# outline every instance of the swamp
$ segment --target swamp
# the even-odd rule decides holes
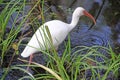
[[[0,0],[0,80],[120,80],[120,0]],[[22,52],[34,33],[40,26],[46,22],[53,20],[58,20],[62,21],[66,23],[70,23],[72,19],[72,12],[78,7],[82,7],[92,15],[96,21],[96,25],[88,18],[84,16],[80,17],[79,21],[77,25],[68,35],[56,51],[54,47],[52,50],[45,49],[47,50],[40,51],[34,54],[33,60],[29,66],[29,71],[25,69],[28,67],[29,57],[24,59],[21,55]]]

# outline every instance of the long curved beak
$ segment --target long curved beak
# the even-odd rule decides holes
[[[93,20],[94,24],[96,24],[96,22],[94,18],[91,14],[84,10],[83,13],[83,14]]]

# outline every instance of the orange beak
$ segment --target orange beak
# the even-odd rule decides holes
[[[85,16],[86,16],[93,20],[94,24],[96,24],[96,22],[94,18],[91,14],[84,10],[83,12]]]

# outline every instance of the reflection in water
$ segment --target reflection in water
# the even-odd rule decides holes
[[[110,29],[108,26],[106,30],[106,27],[106,26],[102,28],[105,28],[105,29],[102,29],[102,31],[97,30],[93,29],[92,30],[88,30],[88,29],[87,25],[86,27],[81,25],[80,29],[79,29],[78,33],[74,32],[71,33],[71,41],[72,45],[77,46],[82,45],[87,46],[91,46],[96,45],[108,47],[108,43],[111,43],[112,39],[111,41],[110,34],[111,34]]]

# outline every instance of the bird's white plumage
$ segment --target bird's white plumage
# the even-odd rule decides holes
[[[33,36],[25,48],[21,55],[21,56],[26,57],[27,57],[34,53],[39,51],[40,50],[45,50],[46,49],[46,45],[49,50],[50,48],[51,42],[49,45],[50,40],[49,42],[50,39],[49,40],[46,38],[49,38],[47,35],[45,26],[46,27],[47,27],[47,25],[50,32],[52,39],[52,40],[54,47],[58,47],[66,37],[69,32],[68,28],[66,28],[70,26],[69,25],[61,21],[57,20],[55,20],[47,22],[38,29]],[[61,27],[61,24],[65,24],[63,25]],[[45,37],[46,36],[48,37]]]
[[[78,7],[78,9],[77,7],[73,13],[72,18],[72,20],[70,24],[68,24],[58,20],[55,20],[49,21],[42,25],[35,33],[31,39],[26,46],[21,55],[23,57],[27,57],[34,53],[38,52],[40,50],[44,50],[46,49],[46,45],[47,43],[47,48],[50,49],[50,45],[49,41],[46,41],[46,36],[43,34],[45,33],[47,34],[46,30],[45,29],[46,26],[48,26],[49,31],[51,35],[53,46],[57,48],[64,40],[68,34],[77,24],[79,20],[79,17],[83,15],[83,13],[84,9],[82,7]],[[43,31],[44,29],[45,31]]]

